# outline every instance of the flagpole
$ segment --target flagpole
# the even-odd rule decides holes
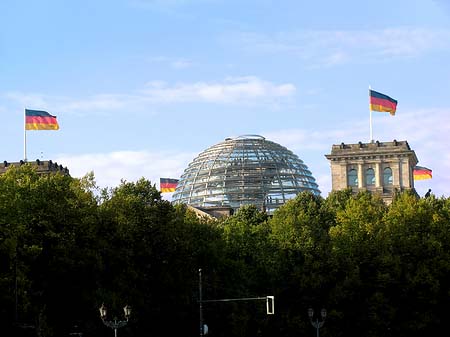
[[[370,114],[369,118],[370,128],[370,142],[373,142],[373,137],[372,120],[372,111],[370,101],[370,95],[371,87],[369,84],[369,108]]]
[[[26,163],[27,159],[26,142],[26,110],[24,107],[24,160]]]

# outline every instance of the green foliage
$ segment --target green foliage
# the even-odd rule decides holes
[[[107,336],[111,334],[98,317],[98,307],[104,302],[113,317],[122,318],[121,308],[127,303],[133,307],[133,319],[120,333],[124,336],[198,335],[199,267],[203,272],[203,299],[239,298],[275,295],[275,316],[266,316],[264,302],[230,302],[204,303],[204,318],[213,337],[238,336],[274,336],[287,337],[314,333],[306,312],[308,307],[328,309],[329,314],[320,334],[324,336],[422,336],[436,334],[444,326],[450,297],[450,200],[442,197],[419,198],[411,193],[398,193],[391,205],[385,205],[381,199],[368,193],[354,195],[348,190],[330,193],[327,199],[305,192],[288,202],[270,217],[253,206],[242,207],[235,215],[219,220],[200,218],[186,206],[169,204],[150,181],[123,182],[116,188],[99,190],[92,172],[79,180],[59,174],[39,175],[27,164],[0,175],[0,263],[0,320],[6,335],[19,336],[21,331],[12,323],[27,324],[40,336],[67,336],[75,323],[86,335]]]
[[[243,206],[236,214],[226,219],[222,222],[223,230],[222,238],[225,244],[224,254],[229,267],[235,267],[232,271],[230,281],[236,284],[234,296],[239,295],[243,295],[250,288],[254,288],[253,292],[258,291],[257,287],[260,282],[268,276],[267,273],[271,267],[271,262],[268,256],[272,249],[268,240],[268,235],[270,230],[266,222],[268,218],[266,214],[260,211],[254,206]]]
[[[80,296],[79,289],[87,284],[79,277],[79,271],[84,271],[84,266],[80,266],[78,258],[84,235],[83,228],[89,229],[95,216],[96,204],[85,190],[81,189],[79,183],[70,177],[59,174],[39,175],[27,164],[19,168],[12,167],[4,174],[0,176],[0,221],[2,258],[6,257],[8,268],[5,279],[5,288],[8,293],[4,295],[9,308],[14,308],[14,314],[9,313],[1,316],[7,318],[8,322],[25,323],[35,326],[37,330],[49,335],[57,333],[57,329],[50,328],[53,324],[51,311],[56,311],[58,306],[63,304],[63,299],[76,302],[82,297],[71,297],[71,295]],[[71,282],[63,287],[61,281],[71,278]],[[73,293],[74,288],[79,294]],[[8,247],[6,253],[4,247]]]

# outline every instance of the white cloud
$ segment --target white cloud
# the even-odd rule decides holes
[[[78,115],[91,114],[103,114],[110,111],[119,111],[125,109],[141,111],[146,98],[138,95],[110,94],[103,94],[95,95],[81,99],[77,99],[72,97],[56,96],[52,96],[43,94],[15,92],[9,92],[3,95],[7,99],[12,101],[23,107],[36,107],[54,112],[65,112]]]
[[[175,58],[163,56],[154,56],[156,57],[151,57],[147,60],[152,63],[160,63],[165,64],[174,69],[185,69],[190,67],[193,66],[193,62],[189,60],[182,58]]]
[[[450,155],[448,149],[450,142],[450,109],[431,109],[405,112],[392,117],[384,113],[378,113],[374,118],[374,138],[381,141],[406,140],[415,152],[419,160],[419,165],[428,167],[433,170],[433,179],[415,182],[416,189],[422,196],[430,187],[436,196],[450,196]],[[117,187],[121,179],[135,181],[142,177],[148,179],[158,187],[160,177],[180,177],[183,171],[198,153],[131,151],[104,153],[94,153],[78,155],[61,155],[56,158],[57,162],[62,163],[69,168],[72,176],[81,177],[93,170],[97,181],[101,187]],[[369,125],[364,121],[354,123],[343,123],[339,125],[335,125],[329,130],[287,129],[262,133],[267,139],[278,143],[296,153],[306,164],[315,178],[324,197],[331,191],[331,180],[330,165],[324,155],[330,153],[332,144],[346,143],[367,142]],[[168,194],[164,198],[171,198]]]
[[[325,172],[320,172],[320,175],[315,174],[313,168],[309,167],[312,172],[313,176],[316,178],[316,182],[319,186],[319,190],[321,191],[321,195],[326,198],[332,188],[331,173],[330,169],[327,175]]]
[[[171,66],[176,69],[183,69],[188,68],[192,66],[192,63],[189,61],[181,59],[177,60],[175,60],[171,62]]]
[[[171,84],[160,81],[154,81],[148,82],[145,88],[128,94],[100,94],[81,99],[69,97],[59,97],[40,94],[32,94],[17,92],[10,92],[2,95],[7,99],[17,102],[22,106],[37,106],[44,109],[48,108],[54,111],[64,111],[70,113],[84,114],[82,113],[96,114],[114,111],[120,111],[126,108],[129,111],[152,111],[154,104],[168,104],[186,102],[215,103],[222,104],[261,104],[276,103],[281,99],[285,99],[295,95],[296,87],[290,83],[276,84],[251,75],[244,77],[231,77],[219,82],[202,82]]]
[[[422,28],[401,27],[380,30],[336,31],[308,31],[286,32],[269,35],[250,33],[241,33],[238,37],[232,36],[233,43],[238,40],[242,48],[250,52],[279,53],[286,53],[294,55],[310,62],[312,66],[332,66],[345,63],[357,63],[378,62],[399,57],[414,57],[428,52],[450,50],[450,30],[434,30]]]
[[[43,94],[35,93],[10,92],[7,92],[1,95],[7,100],[10,100],[19,103],[23,107],[30,107],[28,108],[38,107],[42,109],[48,109],[49,103],[52,99],[57,101],[61,97],[53,97],[51,98]]]
[[[265,81],[253,76],[248,76],[244,77],[231,77],[222,82],[215,82],[211,83],[205,82],[183,83],[170,86],[160,82],[156,83],[152,82],[148,84],[148,88],[141,92],[148,98],[154,100],[161,100],[167,102],[190,102],[194,101],[216,103],[247,103],[252,102],[256,103],[263,99],[264,101],[291,96],[295,93],[296,89],[293,84],[287,83],[278,85]]]
[[[125,95],[99,94],[101,95],[96,95],[84,100],[69,100],[60,104],[62,104],[62,109],[68,111],[98,111],[117,110],[122,109],[129,106],[130,101],[139,101],[139,97],[136,97]]]
[[[331,172],[329,162],[323,155],[330,153],[332,145],[343,141],[346,142],[350,139],[358,138],[354,131],[362,129],[360,127],[356,128],[348,124],[336,125],[333,129],[320,131],[304,129],[286,129],[266,132],[264,135],[267,139],[275,142],[287,148],[299,156],[308,167],[316,181],[323,197],[326,197],[331,190]]]
[[[389,130],[390,139],[407,140],[412,149],[414,150],[418,158],[420,166],[424,166],[433,170],[433,179],[415,182],[416,189],[422,194],[426,192],[430,187],[437,196],[445,195],[450,196],[450,163],[450,158],[448,148],[450,141],[450,108],[442,108],[440,109],[428,109],[412,110],[399,114],[392,118],[378,119],[377,121],[380,125],[379,130]]]
[[[133,182],[143,177],[149,180],[159,188],[159,178],[164,177],[175,178],[179,178],[190,161],[194,158],[196,154],[188,153],[154,152],[142,151],[118,151],[120,152],[98,153],[91,153],[78,155],[64,154],[58,156],[55,161],[69,168],[70,173],[72,177],[80,178],[93,170],[97,184],[101,187],[117,187],[122,179],[128,181]]]
[[[331,145],[334,144],[344,142],[349,142],[367,141],[369,135],[364,134],[363,130],[369,129],[369,125],[365,129],[362,122],[358,122],[354,123],[343,123],[339,125],[332,125],[333,128],[328,130],[290,129],[285,129],[273,131],[269,131],[263,134],[267,139],[272,140],[294,151],[322,151],[331,149]]]
[[[450,155],[448,149],[450,142],[450,107],[442,109],[426,109],[402,112],[393,117],[386,113],[374,113],[373,123],[374,139],[379,141],[406,140],[418,158],[420,166],[424,166],[433,170],[433,179],[415,182],[415,188],[421,196],[430,188],[437,197],[443,196],[450,197]],[[303,160],[316,178],[323,196],[326,196],[331,189],[331,176],[330,166],[324,155],[330,153],[332,144],[349,143],[368,142],[369,136],[369,122],[359,121],[354,123],[344,123],[332,126],[329,130],[323,129],[319,132],[315,130],[301,129],[287,129],[264,133],[265,137],[282,145],[293,151]]]

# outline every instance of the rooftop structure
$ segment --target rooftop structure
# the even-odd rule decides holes
[[[418,161],[415,153],[410,147],[407,141],[400,141],[394,140],[391,142],[379,142],[348,144],[343,143],[332,146],[331,154],[325,156],[330,161],[332,178],[332,190],[340,190],[348,188],[352,188],[353,192],[366,191],[379,194],[387,203],[391,202],[394,191],[414,190],[414,185],[413,170]]]
[[[59,165],[51,160],[46,161],[42,161],[38,159],[35,161],[30,161],[32,162],[21,160],[18,162],[10,162],[4,161],[0,166],[0,174],[5,173],[9,167],[13,166],[17,167],[26,164],[32,165],[36,170],[36,172],[40,174],[54,172],[52,173],[58,172],[69,175],[69,170],[61,165]]]
[[[207,211],[213,209],[220,209],[229,208],[232,212],[244,205],[253,205],[268,212],[269,214],[302,191],[310,191],[316,195],[320,194],[317,183],[306,165],[294,153],[282,146],[257,135],[246,135],[228,139],[210,147],[201,153],[187,166],[172,197],[173,204],[182,203]]]

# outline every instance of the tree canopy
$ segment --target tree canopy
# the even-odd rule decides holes
[[[0,178],[0,314],[0,322],[10,336],[66,336],[79,330],[86,336],[107,336],[112,334],[99,318],[98,308],[105,303],[110,319],[123,319],[122,307],[128,304],[132,309],[131,321],[118,333],[122,336],[173,335],[197,336],[199,332],[199,291],[202,290],[204,319],[211,336],[271,336],[288,337],[315,333],[307,314],[307,308],[327,309],[328,315],[321,331],[322,336],[421,336],[435,334],[443,328],[450,297],[450,200],[443,197],[420,198],[408,192],[398,194],[391,205],[387,205],[378,197],[365,192],[354,196],[349,190],[332,192],[325,198],[304,192],[281,207],[271,216],[251,205],[243,207],[232,216],[215,220],[199,217],[185,206],[172,204],[162,198],[154,184],[143,178],[135,182],[122,181],[119,186],[98,193],[93,173],[77,179],[61,174],[38,175],[29,165],[9,168]],[[264,301],[213,301],[220,299],[259,298],[275,295],[275,315],[266,315]],[[198,278],[202,268],[202,284]]]

